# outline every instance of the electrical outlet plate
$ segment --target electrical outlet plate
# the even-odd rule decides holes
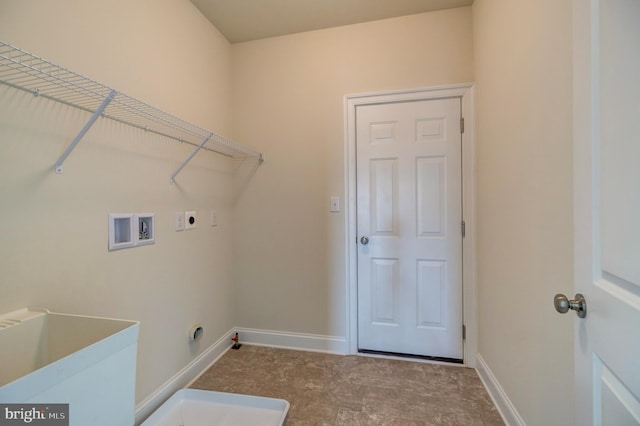
[[[197,222],[197,216],[196,211],[186,211],[185,214],[185,222],[184,220],[185,229],[187,230],[196,228]]]

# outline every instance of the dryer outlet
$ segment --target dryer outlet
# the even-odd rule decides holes
[[[196,211],[186,211],[185,214],[185,229],[187,230],[196,228],[197,222],[197,216]]]

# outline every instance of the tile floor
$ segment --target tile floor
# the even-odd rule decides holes
[[[501,418],[474,370],[468,368],[357,356],[344,356],[244,345],[238,350],[230,350],[197,380],[192,384],[193,388],[287,399],[291,406],[285,425],[503,425]]]

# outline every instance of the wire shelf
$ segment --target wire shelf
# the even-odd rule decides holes
[[[99,116],[103,117],[181,142],[193,145],[197,148],[172,176],[171,181],[201,148],[235,158],[257,158],[262,162],[263,154],[209,131],[199,127],[129,96],[118,92],[102,84],[4,42],[0,42],[0,83],[31,93],[35,96],[49,99],[95,114],[55,165],[60,174],[65,159]]]

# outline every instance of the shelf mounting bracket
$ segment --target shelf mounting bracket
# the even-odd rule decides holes
[[[213,133],[209,133],[209,134],[200,144],[180,166],[171,176],[170,178],[170,182],[173,183],[175,182],[175,178],[181,171],[191,160],[204,146],[209,140],[213,135]]]
[[[61,174],[63,173],[63,164],[66,159],[75,148],[76,146],[95,122],[104,112],[107,107],[115,97],[117,93],[114,89],[109,94],[104,100],[100,106],[67,148],[57,161],[55,165],[55,169],[56,173]]]

